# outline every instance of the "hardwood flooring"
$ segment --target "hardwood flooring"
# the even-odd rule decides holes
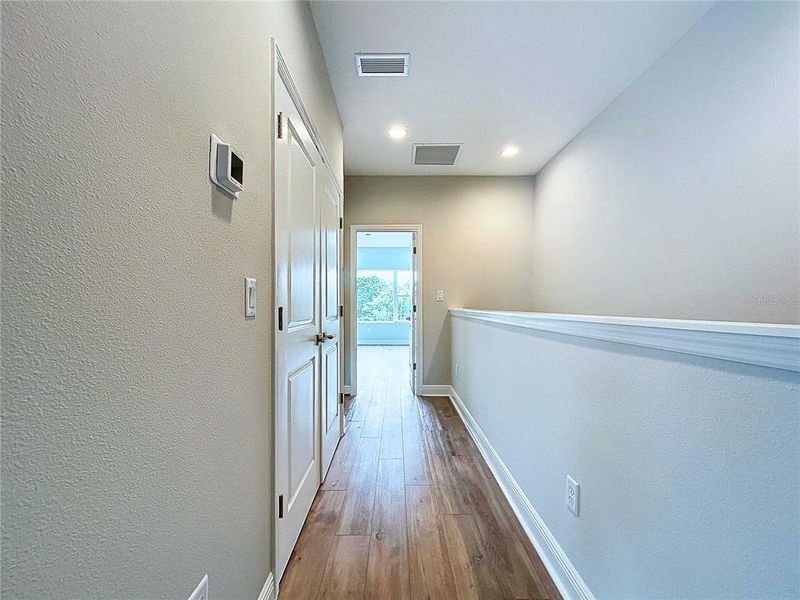
[[[448,398],[417,397],[409,391],[406,347],[359,347],[359,394],[345,404],[349,430],[340,442],[328,474],[314,502],[280,585],[280,600],[354,599],[507,600],[560,599],[559,593]]]

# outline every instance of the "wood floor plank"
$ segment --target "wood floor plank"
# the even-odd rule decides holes
[[[445,515],[441,516],[445,538],[457,593],[459,600],[492,600],[502,598],[498,582],[491,567],[486,559],[482,541],[473,515]]]
[[[370,542],[365,597],[378,600],[401,600],[409,598],[410,590],[406,525],[406,512],[403,462],[399,459],[380,460],[373,523],[373,530]]]
[[[353,407],[351,411],[351,421],[356,422],[363,422],[366,418],[369,403],[365,396],[359,394],[353,397]]]
[[[421,423],[409,420],[403,422],[402,434],[405,475],[406,484],[422,485],[434,483],[426,450],[423,429]]]
[[[361,437],[360,438],[361,429],[364,423],[358,422],[351,422],[348,426],[347,434],[341,440],[332,460],[331,465],[320,490],[346,490],[350,480],[350,476],[357,452]]]
[[[383,430],[384,408],[384,404],[373,400],[369,405],[364,423],[364,426],[361,435],[364,437],[381,438]]]
[[[373,508],[377,479],[377,475],[381,438],[361,438],[348,484],[338,532],[339,535],[367,535],[371,534]]]
[[[418,403],[420,417],[424,428],[430,430],[441,430],[442,426],[434,406],[435,399],[431,397],[420,397]]]
[[[381,439],[382,439],[380,458],[385,459],[395,458],[402,459],[403,455],[402,428],[402,419],[400,407],[386,406],[384,414]]]
[[[409,565],[410,572],[411,597],[415,599],[448,600],[457,598],[441,518],[436,509],[436,501],[433,488],[429,486],[411,486],[406,486],[406,511],[408,523]]]
[[[328,560],[329,552],[338,527],[338,521],[345,495],[343,491],[320,491],[311,508],[307,519],[283,576],[280,586],[281,597],[297,600],[315,600],[320,589],[324,570]]]
[[[364,596],[366,569],[369,549],[369,536],[348,535],[346,536],[336,536],[332,545],[324,572],[318,598],[322,600],[362,600]],[[295,600],[293,595],[284,596],[282,591],[280,596],[289,600]]]

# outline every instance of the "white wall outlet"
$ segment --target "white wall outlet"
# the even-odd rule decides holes
[[[580,492],[580,486],[571,476],[567,475],[566,492],[566,504],[569,509],[575,516],[579,516]]]
[[[460,366],[457,364],[455,364],[454,367],[454,372],[455,376],[459,376],[460,372]]]
[[[197,587],[191,595],[188,600],[208,600],[208,575],[206,574],[201,581]]]
[[[436,290],[436,301],[438,302],[442,302],[444,299],[444,294],[443,290]]]

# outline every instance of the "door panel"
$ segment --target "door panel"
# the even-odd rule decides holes
[[[341,205],[339,195],[328,172],[320,170],[318,179],[321,192],[319,201],[321,209],[322,295],[322,329],[330,338],[325,341],[325,364],[322,372],[323,410],[321,453],[321,471],[323,480],[326,475],[343,430],[343,422],[340,389],[341,350],[340,329],[340,250],[341,236],[340,225]]]
[[[280,117],[279,135],[275,140],[275,235],[277,324],[283,315],[283,328],[276,327],[276,401],[275,412],[276,434],[276,508],[278,515],[276,530],[276,575],[280,579],[320,483],[319,421],[320,381],[320,354],[315,335],[321,330],[319,310],[320,279],[319,204],[317,197],[317,177],[321,162],[316,149],[281,79],[276,77],[275,101]]]

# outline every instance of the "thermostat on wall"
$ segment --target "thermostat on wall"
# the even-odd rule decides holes
[[[209,160],[210,178],[212,182],[237,199],[243,188],[243,160],[233,149],[230,145],[219,139],[216,135],[212,134],[210,144],[210,156]]]

